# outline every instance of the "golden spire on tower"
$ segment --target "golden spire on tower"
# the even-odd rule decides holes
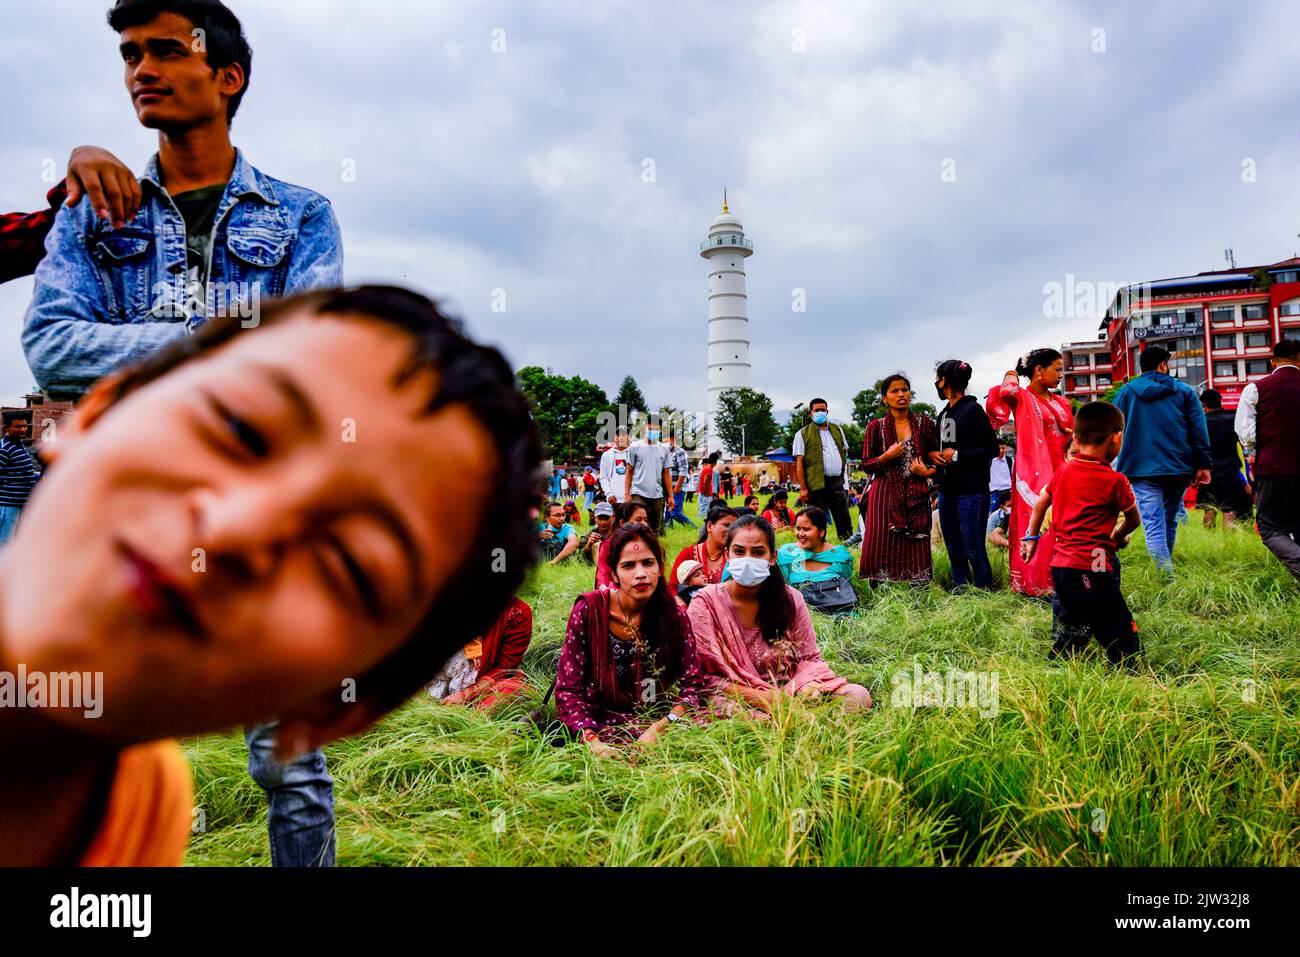
[[[723,213],[729,213],[726,194],[726,189],[724,186],[724,200],[722,208]]]

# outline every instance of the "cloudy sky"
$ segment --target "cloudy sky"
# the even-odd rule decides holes
[[[347,281],[402,281],[447,301],[475,334],[499,344],[517,367],[533,363],[591,379],[612,393],[631,372],[651,403],[701,409],[705,400],[707,264],[697,254],[724,187],[757,252],[748,262],[754,383],[784,409],[819,392],[845,417],[852,394],[890,370],[907,370],[928,400],[933,363],[954,356],[972,361],[981,393],[1026,348],[1095,336],[1095,315],[1045,316],[1045,284],[1133,282],[1220,268],[1228,244],[1246,266],[1284,259],[1299,247],[1300,137],[1292,75],[1300,44],[1288,3],[879,2],[544,3],[301,0],[234,1],[255,52],[251,85],[233,130],[235,142],[265,172],[328,194],[343,225]],[[134,119],[103,0],[6,0],[0,66],[6,113],[0,156],[0,208],[30,210],[43,204],[42,164],[85,142],[107,147],[139,171],[156,145]],[[33,384],[18,341],[31,280],[0,286],[0,400],[11,402]],[[806,313],[792,310],[796,290],[804,290]],[[504,311],[493,311],[493,290],[504,290]]]

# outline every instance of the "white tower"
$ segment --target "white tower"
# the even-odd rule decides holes
[[[700,244],[700,255],[709,262],[708,297],[708,399],[709,419],[708,446],[712,451],[721,448],[723,443],[717,436],[715,425],[719,396],[725,390],[751,386],[751,372],[745,261],[753,252],[752,242],[745,238],[742,225],[729,211],[724,190],[722,213],[711,224],[707,239]]]

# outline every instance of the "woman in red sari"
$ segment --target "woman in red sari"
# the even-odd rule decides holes
[[[1027,564],[1020,558],[1018,543],[1028,527],[1030,513],[1057,468],[1062,464],[1073,435],[1073,414],[1068,400],[1049,391],[1058,386],[1062,377],[1063,359],[1056,349],[1042,347],[1020,358],[1015,370],[1006,373],[1002,384],[989,392],[985,407],[994,427],[999,428],[1015,416],[1016,448],[1008,539],[1013,543],[1010,552],[1010,576],[1013,589],[1030,596],[1052,593],[1050,565],[1053,535],[1050,527],[1043,530],[1042,537],[1031,561]],[[1027,389],[1019,385],[1021,375],[1029,380]]]
[[[617,589],[596,589],[577,598],[569,619],[559,661],[555,695],[559,719],[573,736],[580,739],[599,757],[617,754],[616,744],[651,745],[676,722],[707,720],[707,714],[687,715],[705,708],[714,682],[701,671],[686,608],[677,605],[662,574],[662,553],[656,534],[645,524],[624,524],[611,537],[608,560],[616,576]]]
[[[898,373],[883,379],[881,392],[888,414],[867,424],[863,453],[863,470],[875,476],[868,500],[859,576],[875,585],[884,580],[924,583],[932,579],[932,559],[930,537],[931,514],[927,481],[936,471],[927,465],[928,453],[938,448],[936,427],[930,418],[910,412],[912,395],[908,378]]]
[[[513,697],[526,689],[526,677],[522,669],[522,661],[531,641],[533,628],[533,612],[529,605],[516,597],[486,633],[467,644],[446,664],[430,686],[430,695],[447,705],[470,705],[483,710],[490,709],[502,700]]]

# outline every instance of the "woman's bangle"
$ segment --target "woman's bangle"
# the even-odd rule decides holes
[[[1038,541],[1041,537],[1041,533],[1036,535],[1026,535],[1022,537],[1021,541]]]

